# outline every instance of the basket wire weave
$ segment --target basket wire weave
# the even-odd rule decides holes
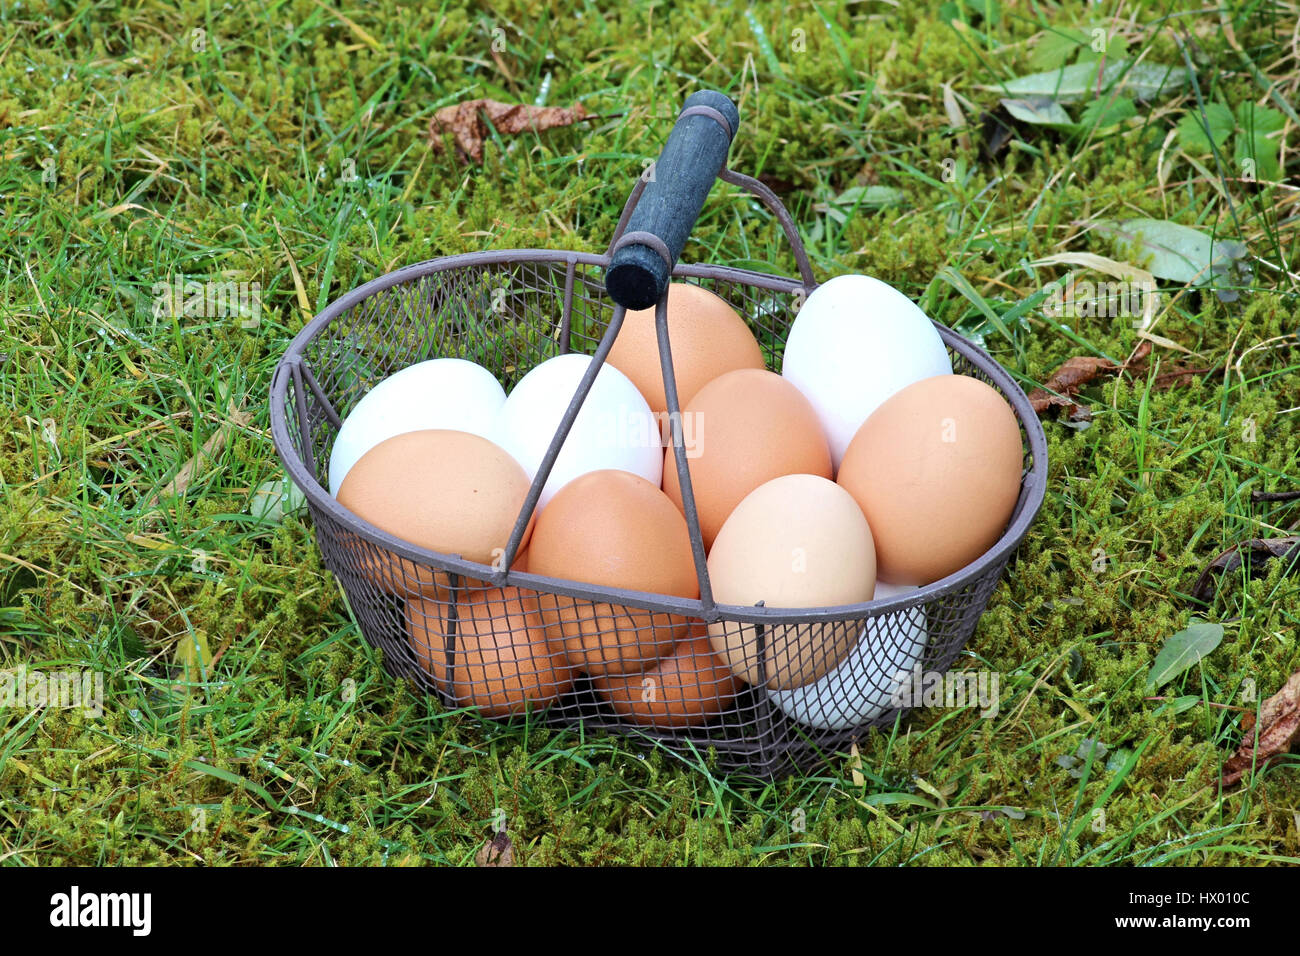
[[[680,412],[667,352],[666,297],[658,304],[660,345],[684,502],[700,584],[699,599],[647,594],[539,576],[514,567],[521,537],[567,428],[562,424],[535,479],[500,568],[418,548],[356,517],[327,492],[329,453],[342,421],[369,389],[400,369],[431,358],[458,357],[482,364],[509,390],[531,367],[569,351],[595,356],[585,386],[595,377],[625,312],[606,297],[602,276],[645,184],[638,179],[605,254],[529,249],[473,253],[429,260],[380,276],[332,303],[294,338],[277,368],[271,386],[272,436],[288,474],[304,492],[324,563],[338,578],[367,642],[382,650],[386,669],[453,707],[480,706],[491,716],[508,716],[501,693],[523,680],[542,698],[563,690],[544,713],[550,723],[604,730],[660,744],[689,758],[715,750],[718,770],[766,777],[815,768],[873,726],[892,724],[900,712],[876,674],[945,673],[970,638],[1012,553],[1040,508],[1045,489],[1047,442],[1023,391],[987,353],[936,322],[957,374],[972,375],[997,389],[1016,413],[1025,449],[1020,494],[1008,527],[993,548],[956,574],[894,598],[838,608],[733,607],[713,603],[680,430]],[[720,266],[677,264],[674,280],[696,282],[727,300],[755,334],[769,368],[778,372],[781,352],[798,306],[815,287],[811,266],[789,213],[766,185],[729,169],[718,177],[755,195],[778,218],[796,257],[800,279]],[[703,626],[692,622],[723,622],[729,635],[754,625],[756,665],[774,684],[783,676],[767,658],[764,636],[777,628],[809,645],[848,647],[861,639],[864,664],[830,689],[822,679],[803,689],[804,713],[795,721],[763,687],[725,680],[725,667],[693,641]],[[615,634],[624,654],[607,665],[626,674],[572,675],[556,624],[577,620],[589,639]],[[478,638],[522,632],[525,646],[518,660],[478,650]],[[831,720],[849,698],[876,700],[871,717],[846,727]],[[642,674],[675,647],[679,650],[680,686]],[[610,681],[642,705],[615,709],[607,698]],[[691,723],[654,705],[659,695],[693,714]],[[587,392],[580,386],[566,417],[570,424]]]

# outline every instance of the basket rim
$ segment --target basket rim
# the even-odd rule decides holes
[[[378,276],[332,301],[294,336],[274,371],[269,392],[272,439],[283,467],[310,504],[349,528],[349,532],[404,558],[493,587],[518,587],[533,591],[686,616],[696,620],[762,624],[809,624],[879,617],[922,604],[959,590],[991,567],[1006,561],[1023,540],[1045,499],[1047,466],[1046,435],[1024,392],[1007,371],[983,349],[936,320],[930,319],[944,343],[987,374],[1004,394],[1028,440],[1032,464],[1022,475],[1015,516],[994,544],[970,563],[941,579],[887,599],[812,608],[786,608],[714,603],[710,613],[699,600],[590,584],[507,569],[498,569],[412,544],[373,525],[346,509],[321,485],[296,452],[290,433],[286,405],[289,382],[304,360],[304,350],[331,322],[373,294],[423,277],[461,267],[534,262],[605,267],[610,263],[610,255],[562,250],[525,248],[464,253],[421,261]],[[706,278],[753,285],[776,292],[813,291],[800,279],[727,266],[678,263],[671,277]]]

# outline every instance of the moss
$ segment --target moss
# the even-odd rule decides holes
[[[0,63],[0,123],[8,142],[0,199],[11,234],[11,321],[0,332],[0,620],[2,666],[89,667],[104,672],[109,705],[99,719],[74,710],[0,711],[7,852],[20,862],[388,865],[471,864],[502,810],[520,864],[768,864],[1243,863],[1300,856],[1294,758],[1222,796],[1214,785],[1218,765],[1239,737],[1242,700],[1274,690],[1300,665],[1300,591],[1276,561],[1256,576],[1226,575],[1208,609],[1184,597],[1208,560],[1242,539],[1286,533],[1294,506],[1252,504],[1249,493],[1296,483],[1300,382],[1286,337],[1297,327],[1293,231],[1268,187],[1212,183],[1164,140],[1195,100],[1165,98],[1110,132],[1035,129],[991,162],[979,156],[979,123],[1045,33],[1038,12],[1005,10],[996,23],[944,24],[938,4],[756,7],[777,69],[741,12],[693,0],[672,9],[536,3],[397,7],[387,0],[347,12],[359,31],[312,0],[275,7],[84,9],[59,33],[43,27],[57,5],[39,1],[2,14],[13,45]],[[272,369],[307,311],[400,264],[478,249],[534,246],[602,250],[644,159],[655,157],[685,92],[698,83],[729,90],[742,104],[731,167],[791,183],[786,199],[807,235],[825,199],[861,182],[901,189],[901,204],[858,213],[810,247],[818,275],[868,270],[923,301],[945,322],[981,321],[978,309],[935,276],[954,268],[1002,315],[1065,269],[1030,264],[1063,251],[1119,252],[1091,228],[1098,219],[1139,215],[1241,230],[1258,258],[1251,291],[1233,303],[1191,290],[1169,304],[1155,331],[1198,355],[1156,347],[1159,369],[1179,360],[1215,371],[1164,391],[1142,378],[1098,381],[1082,391],[1095,416],[1086,431],[1048,420],[1048,497],[959,664],[1000,674],[998,716],[928,709],[858,741],[859,758],[762,787],[613,740],[452,717],[386,675],[322,564],[305,515],[268,527],[247,515],[250,489],[279,476],[264,405]],[[570,128],[488,142],[481,168],[426,147],[427,119],[437,107],[478,94],[531,102],[550,75],[550,104],[585,103],[597,118]],[[1073,354],[1128,355],[1140,340],[1127,320],[1074,319],[1069,333],[1034,311],[1006,337],[986,329],[986,346],[1028,389]],[[794,259],[774,221],[730,188],[715,190],[685,256],[794,273]],[[263,323],[153,316],[154,282],[219,275],[262,284]],[[1261,97],[1210,13],[1194,23],[1204,96],[1232,105]],[[1145,678],[1163,642],[1198,615],[1225,623],[1224,643],[1199,665],[1153,694]],[[146,512],[143,505],[226,421],[225,394],[254,415],[180,499]],[[1141,15],[1122,31],[1129,50],[1157,63],[1182,61],[1171,29]],[[1085,782],[1060,763],[1090,739],[1141,758],[1101,804],[1124,763],[1102,760]],[[1235,19],[1238,40],[1265,69],[1283,32],[1261,12]],[[181,685],[176,646],[196,633],[218,654],[206,682]],[[966,151],[943,108],[943,83],[961,95],[973,145]],[[1052,8],[1051,25],[1088,26],[1101,15],[1082,0]],[[57,418],[56,447],[33,423]],[[355,160],[360,182],[339,182],[344,161]],[[58,182],[41,182],[41,161],[53,157]],[[941,163],[951,157],[963,174],[945,183]]]

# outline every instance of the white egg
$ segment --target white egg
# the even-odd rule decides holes
[[[632,472],[658,486],[662,480],[663,452],[659,426],[641,393],[626,375],[608,364],[602,366],[563,446],[540,496],[539,507],[544,507],[559,489],[578,476],[597,470],[614,469]],[[550,358],[527,373],[512,390],[500,410],[491,438],[520,462],[531,480],[536,475],[547,449],[592,359],[577,353]]]
[[[789,690],[767,692],[769,697],[788,716],[801,723],[822,730],[844,730],[864,724],[894,707],[892,699],[902,677],[907,679],[924,652],[928,637],[923,605],[869,621],[843,663],[814,683]],[[881,600],[917,590],[915,586],[877,582],[874,599]]]
[[[375,445],[399,434],[426,429],[444,429],[468,432],[488,438],[498,413],[506,398],[504,389],[488,370],[470,361],[454,358],[440,358],[411,365],[382,380],[364,396],[344,420],[332,447],[328,474],[331,494],[336,494],[351,467]]]
[[[882,281],[865,275],[849,274],[832,278],[811,293],[793,322],[784,351],[782,374],[806,396],[815,409],[830,442],[833,466],[837,469],[854,434],[875,408],[900,389],[921,379],[952,372],[951,362],[940,335],[919,307],[902,293]]]

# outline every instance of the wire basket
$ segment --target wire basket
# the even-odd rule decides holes
[[[379,277],[333,302],[295,337],[276,369],[270,393],[273,439],[290,478],[304,491],[323,561],[339,580],[366,641],[382,650],[385,668],[454,708],[471,707],[491,717],[542,716],[551,723],[607,731],[662,745],[691,759],[714,750],[719,770],[769,777],[818,766],[873,726],[892,724],[913,700],[899,693],[903,675],[945,673],[970,639],[1005,566],[1042,504],[1047,462],[1045,436],[1022,390],[988,354],[937,322],[956,372],[994,386],[1016,413],[1025,449],[1020,492],[1010,523],[996,544],[974,562],[940,581],[884,600],[831,608],[736,607],[714,603],[680,431],[675,452],[700,586],[699,599],[641,593],[546,577],[521,570],[515,559],[542,485],[625,313],[606,293],[607,272],[619,249],[646,236],[627,227],[648,183],[638,179],[604,255],[524,248],[431,259]],[[467,358],[491,370],[508,390],[534,365],[570,351],[595,356],[535,479],[499,568],[419,548],[379,529],[346,510],[327,490],[330,450],[342,421],[371,386],[413,363],[441,357]],[[746,190],[777,216],[792,249],[801,276],[790,278],[730,267],[675,264],[673,278],[697,283],[727,300],[755,334],[769,368],[776,372],[793,316],[817,283],[792,219],[775,194],[759,181],[723,168],[717,178]],[[767,648],[775,635],[802,647],[838,648],[839,666],[815,680],[790,688]],[[748,637],[756,683],[740,682],[711,651],[703,633],[710,623],[715,630]],[[668,356],[662,356],[670,415],[680,412]],[[658,298],[661,350],[666,341],[665,297]]]

